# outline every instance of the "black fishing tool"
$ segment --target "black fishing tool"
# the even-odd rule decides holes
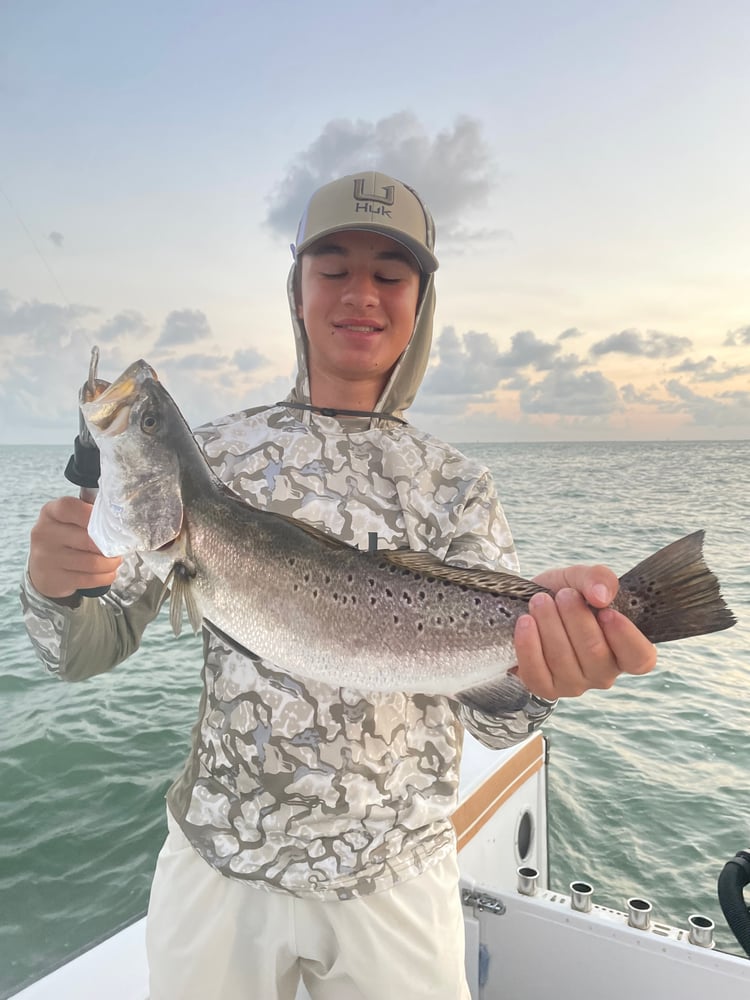
[[[67,479],[80,488],[79,497],[87,503],[93,504],[97,494],[100,474],[100,459],[98,447],[91,436],[82,414],[79,408],[79,432],[75,439],[73,453],[70,457],[64,473]],[[79,392],[79,405],[92,401],[108,387],[109,383],[97,378],[99,355],[99,348],[95,346],[92,349],[88,378]],[[109,586],[77,590],[77,594],[84,597],[99,597],[108,592]]]

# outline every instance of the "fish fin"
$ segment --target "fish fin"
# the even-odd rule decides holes
[[[670,641],[725,630],[736,624],[736,618],[721,597],[718,580],[705,563],[703,556],[704,531],[700,530],[670,544],[644,560],[620,578],[620,588],[612,606],[634,622],[644,635],[654,643]]]
[[[170,589],[174,568],[172,567],[163,584],[157,604],[157,612],[159,612],[170,595]]]
[[[344,551],[342,550],[356,551],[355,547],[322,530],[293,518],[278,514],[274,511],[273,516],[280,517],[290,525],[300,530],[321,544],[333,549]]]
[[[180,636],[182,629],[182,619],[183,589],[184,585],[180,582],[179,578],[175,575],[172,580],[171,593],[169,607],[169,613],[170,625],[175,636]]]
[[[207,619],[203,619],[203,624],[207,631],[214,635],[218,640],[235,652],[241,655],[257,661],[259,656],[235,640],[212,622]]]
[[[182,629],[182,621],[183,617],[182,613],[184,586],[177,573],[176,568],[176,564],[174,564],[166,581],[164,589],[169,591],[169,618],[172,631],[175,636],[180,636]]]
[[[527,704],[531,696],[529,691],[514,673],[507,673],[500,678],[462,691],[455,695],[455,699],[470,708],[491,715],[501,715],[518,711]]]
[[[159,603],[160,608],[169,592],[170,598],[170,605],[169,614],[171,627],[175,636],[179,636],[182,630],[183,604],[194,633],[198,633],[202,626],[203,619],[197,604],[191,582],[197,573],[191,560],[185,559],[174,563],[164,584]]]
[[[183,588],[183,599],[188,618],[195,635],[202,629],[203,618],[196,600],[195,589],[191,584],[190,580],[195,574],[193,571],[190,579],[186,579]]]
[[[483,569],[458,567],[444,562],[428,552],[406,549],[378,550],[376,557],[402,569],[406,569],[421,575],[445,580],[457,585],[524,600],[528,600],[536,593],[545,592],[550,593],[547,589],[533,582],[511,573]]]

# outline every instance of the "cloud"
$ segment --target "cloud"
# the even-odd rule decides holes
[[[577,328],[569,328],[559,334],[557,340],[562,341],[573,338],[577,338],[583,336],[583,333]]]
[[[699,374],[696,378],[696,381],[705,382],[715,382],[715,383],[727,381],[750,374],[750,366],[732,366]]]
[[[110,318],[102,319],[97,309],[82,304],[62,305],[34,300],[16,301],[6,292],[0,290],[0,440],[9,442],[58,441],[72,440],[78,428],[78,393],[87,375],[91,349],[94,344],[103,344],[100,377],[110,379],[116,377],[133,358],[132,346],[118,347],[118,338],[141,335],[149,329],[144,319],[136,310],[124,310]],[[169,330],[179,329],[179,323],[167,324]],[[200,321],[195,321],[192,328],[201,329]],[[138,348],[150,349],[146,343]]]
[[[549,344],[539,339],[533,331],[518,331],[512,336],[510,350],[498,356],[497,362],[502,368],[513,370],[531,365],[540,370],[550,369],[560,348],[558,344]]]
[[[64,235],[56,231],[53,231],[48,234],[48,240],[52,243],[58,248],[62,248],[64,240]]]
[[[78,429],[78,393],[87,375],[92,343],[90,335],[73,321],[67,330],[48,325],[49,316],[43,315],[44,323],[12,342],[12,346],[0,363],[0,441],[12,443],[43,442],[61,438],[72,441]],[[21,314],[36,316],[40,310],[18,307]]]
[[[685,359],[679,364],[669,369],[670,373],[692,375],[694,381],[703,382],[722,382],[747,375],[750,371],[750,366],[726,366],[716,369],[717,362],[715,357],[709,355],[701,361],[694,361],[690,358]]]
[[[102,317],[96,309],[85,305],[61,306],[53,303],[14,300],[8,292],[0,289],[0,443],[71,442],[78,428],[78,392],[86,378],[92,346],[100,343],[102,349],[99,377],[113,380],[139,355],[150,359],[156,350],[152,328],[138,310],[124,309],[110,317]],[[155,361],[159,372],[191,425],[253,404],[271,403],[286,396],[293,381],[291,375],[275,378],[260,385],[256,372],[272,362],[251,347],[229,355],[213,349],[210,327],[203,312],[186,308],[169,312],[157,341],[162,350]]]
[[[736,330],[728,332],[724,342],[724,346],[741,346],[746,345],[750,346],[750,325],[741,327]]]
[[[482,401],[484,397],[479,396],[474,399],[468,398],[467,394],[431,393],[421,388],[411,411],[409,419],[417,423],[426,416],[431,416],[435,415],[456,417],[461,419],[467,416],[469,403],[477,401]]]
[[[438,364],[428,369],[422,386],[421,397],[432,394],[471,397],[479,397],[496,387],[501,377],[499,366],[500,353],[497,344],[488,334],[471,331],[459,337],[453,327],[445,327],[436,342]]]
[[[281,182],[270,197],[266,223],[272,232],[288,237],[294,231],[307,200],[314,190],[337,177],[361,170],[377,169],[404,180],[419,192],[440,224],[440,241],[509,238],[507,231],[487,228],[471,229],[465,222],[466,215],[484,207],[496,182],[496,170],[479,122],[467,116],[459,116],[452,126],[431,136],[413,114],[403,111],[377,121],[338,119],[328,122],[315,140],[295,157]]]
[[[228,361],[226,357],[211,354],[197,353],[167,358],[159,364],[166,371],[193,371],[199,373],[219,370],[227,365]]]
[[[621,353],[633,356],[640,356],[654,359],[672,357],[681,353],[692,346],[692,342],[689,338],[665,334],[655,331],[649,331],[644,335],[639,330],[629,329],[612,335],[592,345],[589,352],[595,356],[600,356],[610,353]]]
[[[620,387],[620,393],[622,401],[627,405],[632,405],[636,404],[645,405],[662,405],[663,399],[653,394],[657,391],[657,387],[652,386],[644,389],[637,389],[631,382]]]
[[[271,363],[263,354],[253,348],[247,348],[235,352],[232,359],[233,363],[240,371],[247,372],[254,371]]]
[[[495,338],[486,333],[471,331],[459,336],[453,327],[445,327],[437,340],[434,351],[438,362],[427,370],[420,395],[420,406],[422,410],[442,409],[448,405],[444,397],[453,397],[452,412],[471,402],[487,401],[490,395],[501,383],[504,390],[525,390],[532,384],[524,372],[548,371],[554,367],[559,372],[575,370],[581,366],[581,360],[575,355],[559,356],[560,343],[549,343],[538,338],[533,331],[519,331],[512,336],[508,351],[501,351]],[[431,403],[432,396],[441,398]]]
[[[532,380],[528,377],[520,372],[517,372],[510,377],[503,379],[502,384],[503,390],[512,391],[520,391],[525,389],[532,384]]]
[[[569,416],[604,416],[623,408],[615,385],[598,371],[586,371],[578,375],[564,367],[556,366],[539,382],[529,386],[520,392],[520,408],[524,414],[555,414]]]
[[[123,336],[132,334],[141,335],[149,332],[150,328],[142,314],[135,310],[124,310],[102,324],[96,332],[95,336],[102,342],[111,342]]]
[[[67,341],[83,319],[97,313],[96,309],[84,305],[70,304],[65,306],[33,300],[24,302],[17,302],[5,291],[0,291],[0,338],[21,337],[35,347],[60,347]]]
[[[166,319],[159,337],[155,346],[158,348],[180,346],[193,343],[198,340],[211,337],[211,331],[205,314],[199,310],[183,309],[170,312]]]
[[[530,415],[555,415],[561,417],[599,417],[622,410],[623,403],[615,385],[600,372],[593,369],[578,373],[582,363],[578,355],[559,356],[560,342],[549,343],[536,336],[533,331],[519,331],[512,336],[509,350],[501,351],[492,336],[474,331],[459,336],[453,327],[445,327],[436,343],[437,364],[428,369],[416,408],[422,414],[469,418],[469,410],[479,404],[497,405],[501,397],[503,409],[517,405],[520,419]],[[534,379],[537,372],[547,373],[540,379]],[[502,397],[495,392],[502,387]]]
[[[685,359],[677,365],[670,368],[669,371],[673,373],[680,373],[701,374],[710,370],[716,364],[716,358],[712,356],[708,356],[701,361],[693,361],[691,357]]]
[[[734,427],[747,428],[750,424],[750,392],[744,391],[724,392],[711,397],[700,395],[677,380],[673,379],[665,382],[665,387],[672,396],[683,404],[678,410],[688,415],[693,424],[720,429]]]

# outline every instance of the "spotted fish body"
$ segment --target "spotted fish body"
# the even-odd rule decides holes
[[[428,555],[406,552],[368,554],[328,540],[317,532],[239,501],[224,502],[219,518],[213,503],[198,503],[186,510],[186,523],[196,574],[191,580],[202,615],[240,645],[253,650],[289,672],[363,690],[454,693],[459,685],[471,687],[497,675],[515,662],[512,631],[516,620],[527,608],[528,598],[540,588],[507,574],[507,596],[470,586],[474,572],[456,569],[448,576],[437,575],[444,565]],[[487,574],[495,585],[501,574]]]
[[[518,707],[529,695],[509,669],[515,662],[514,625],[540,586],[510,574],[449,566],[427,553],[408,550],[362,552],[296,520],[254,508],[216,479],[174,401],[145,362],[137,361],[102,395],[81,407],[101,454],[102,476],[89,527],[90,536],[107,556],[138,550],[150,568],[171,585],[173,629],[179,630],[183,602],[195,630],[203,624],[240,650],[251,650],[289,673],[363,691],[398,691],[452,696],[475,707],[496,711]],[[703,532],[697,532],[660,551],[623,578],[615,606],[639,624],[648,621],[652,642],[729,628],[735,621],[719,595],[718,583],[701,558]]]

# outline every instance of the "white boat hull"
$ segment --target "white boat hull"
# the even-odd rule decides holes
[[[629,927],[627,914],[594,905],[590,913],[572,911],[569,897],[544,889],[531,898],[515,892],[495,891],[481,884],[464,882],[463,888],[497,902],[497,909],[473,910],[466,906],[467,952],[477,956],[478,962],[467,963],[473,1000],[534,1000],[553,995],[557,1000],[658,998],[662,1000],[746,1000],[750,995],[750,962],[746,959],[693,945],[688,940],[688,931],[655,924],[647,932]]]

